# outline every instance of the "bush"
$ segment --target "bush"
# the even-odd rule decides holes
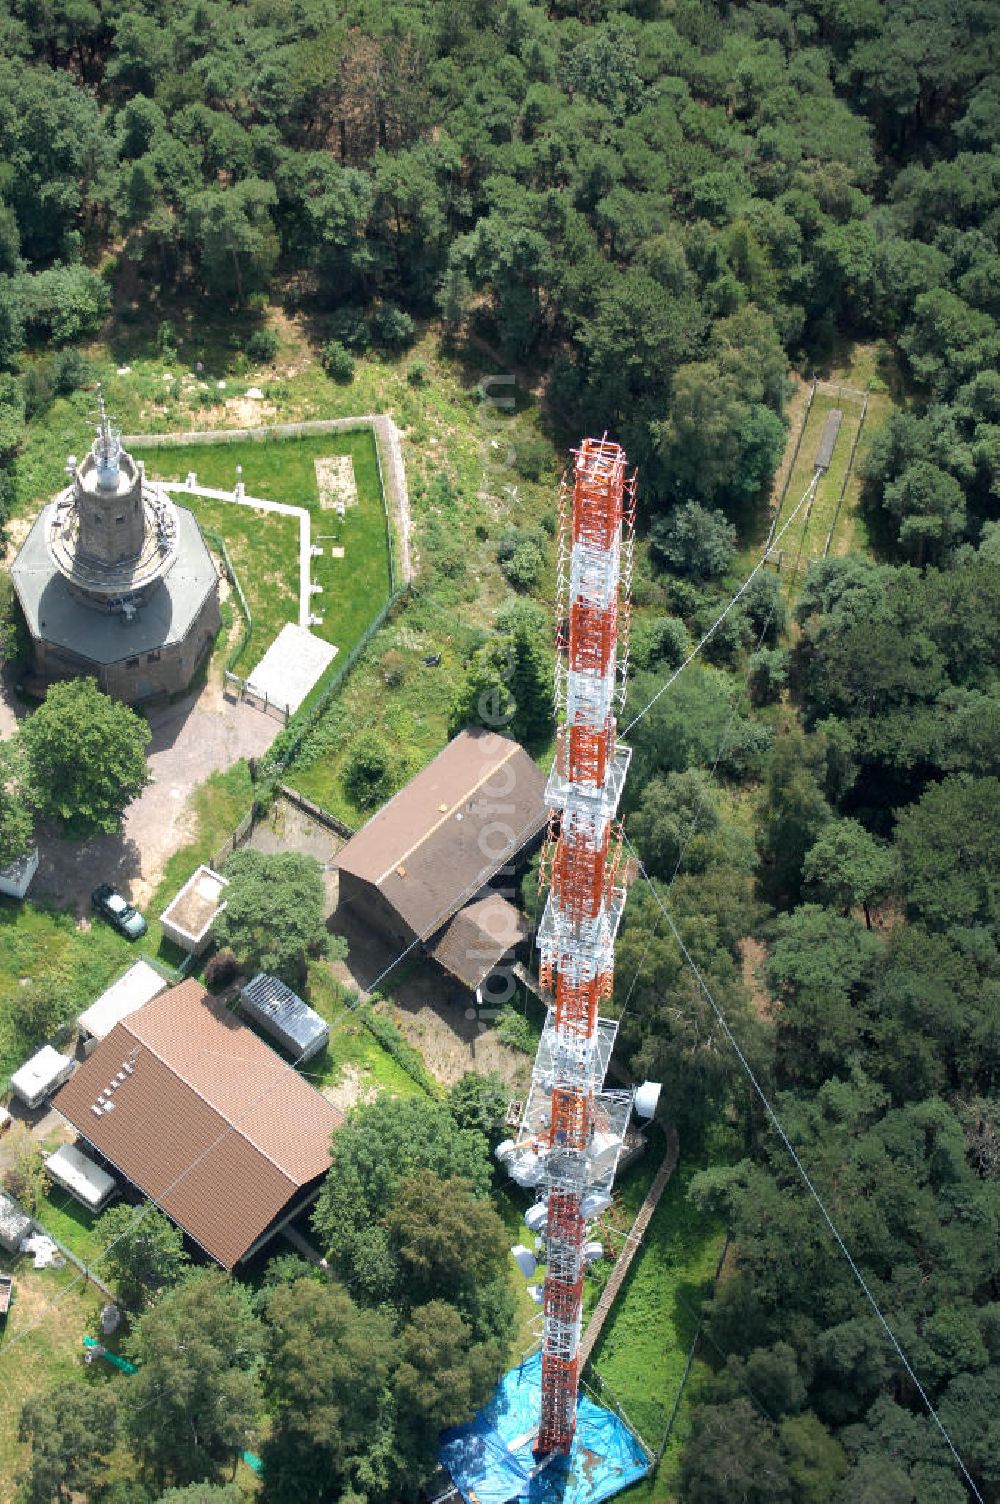
[[[360,740],[346,763],[342,777],[342,783],[346,794],[357,808],[363,810],[383,803],[395,792],[402,780],[402,769],[398,760],[386,745],[373,733],[368,733]]]
[[[22,383],[25,417],[30,420],[45,412],[51,405],[56,395],[51,360],[38,360],[27,367]]]
[[[328,321],[327,328],[329,339],[340,343],[349,349],[363,353],[369,349],[371,342],[371,325],[365,310],[356,305],[346,305],[335,312]]]
[[[691,643],[683,622],[677,617],[667,616],[638,626],[632,634],[630,656],[633,666],[640,671],[661,665],[668,668],[676,668],[690,652]]]
[[[383,303],[376,311],[372,319],[372,329],[375,342],[387,351],[400,352],[414,342],[415,335],[415,327],[413,319],[408,313],[391,303]]]
[[[421,361],[415,361],[408,369],[406,375],[408,384],[414,387],[419,387],[425,384],[427,377],[427,367],[425,362]]]
[[[390,688],[396,688],[401,685],[405,677],[406,659],[402,653],[395,649],[385,652],[380,661],[380,669],[383,682]]]
[[[210,989],[220,989],[229,985],[237,976],[239,969],[238,962],[232,949],[225,947],[216,952],[207,963],[204,970],[205,985]]]
[[[67,396],[89,383],[93,377],[89,363],[79,351],[74,349],[65,349],[56,354],[53,361],[53,381],[56,394],[60,396]]]
[[[355,360],[350,351],[339,340],[331,340],[324,347],[321,357],[321,363],[327,376],[341,384],[348,384],[353,381],[355,370]]]
[[[513,527],[503,534],[497,546],[497,558],[508,581],[518,589],[528,590],[538,583],[547,567],[545,532],[538,528],[518,529]]]
[[[253,365],[269,364],[274,360],[278,352],[279,342],[277,334],[269,328],[263,328],[254,331],[247,340],[246,347],[246,356]]]
[[[551,445],[538,435],[530,434],[523,437],[516,437],[513,442],[515,454],[514,465],[519,475],[528,480],[538,482],[544,475],[551,475],[556,469]]]
[[[31,1215],[36,1213],[40,1201],[49,1186],[41,1145],[36,1143],[28,1130],[19,1125],[13,1144],[8,1149],[8,1167],[3,1177],[3,1188]]]
[[[651,549],[668,567],[683,575],[696,578],[713,577],[723,574],[732,560],[737,540],[736,530],[721,511],[704,507],[695,502],[689,502],[677,508],[668,516],[656,519],[650,530]]]
[[[377,1041],[381,1047],[404,1071],[412,1079],[432,1096],[438,1095],[438,1090],[428,1073],[419,1051],[407,1041],[393,1022],[379,1014],[370,1005],[356,1010],[359,1019]]]
[[[37,339],[47,339],[56,344],[75,342],[96,335],[111,307],[110,292],[100,277],[88,268],[80,265],[58,265],[24,278],[23,289],[25,320],[31,335]]]
[[[788,652],[782,648],[762,648],[751,656],[749,674],[749,687],[753,704],[759,706],[772,703],[778,699],[787,682],[788,672]]]
[[[176,356],[176,335],[173,326],[169,321],[164,320],[159,323],[157,334],[157,349],[161,357],[168,362],[172,362]]]
[[[526,1016],[509,1005],[501,1010],[497,1023],[497,1035],[500,1041],[510,1048],[533,1054],[537,1046],[537,1037],[536,1032]]]

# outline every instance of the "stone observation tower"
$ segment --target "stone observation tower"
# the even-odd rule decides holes
[[[90,451],[79,465],[70,457],[71,484],[42,511],[12,567],[12,577],[33,641],[35,672],[46,681],[91,673],[107,692],[129,703],[186,689],[220,626],[217,572],[192,512],[174,505],[160,485],[146,481],[142,466],[122,447],[121,434],[110,422],[101,396],[98,432]]]

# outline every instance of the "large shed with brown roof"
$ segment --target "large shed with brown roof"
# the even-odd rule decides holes
[[[337,858],[341,905],[349,905],[394,944],[407,945],[415,939],[430,940],[466,903],[476,898],[500,869],[516,863],[520,854],[536,840],[546,825],[545,776],[519,744],[506,736],[483,730],[464,730],[391,800],[343,847]]]
[[[206,1252],[228,1270],[261,1246],[293,1214],[312,1198],[328,1166],[330,1139],[342,1116],[250,1029],[192,979],[166,991],[117,1024],[54,1100],[55,1107],[107,1162],[167,1213]]]

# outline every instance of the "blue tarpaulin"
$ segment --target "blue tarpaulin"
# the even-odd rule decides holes
[[[553,1460],[539,1471],[531,1449],[538,1429],[541,1377],[541,1356],[536,1355],[504,1376],[488,1405],[470,1422],[442,1434],[439,1457],[467,1504],[508,1504],[515,1500],[531,1504],[599,1504],[645,1475],[650,1460],[633,1434],[618,1417],[584,1397],[579,1401],[576,1432],[570,1456]]]

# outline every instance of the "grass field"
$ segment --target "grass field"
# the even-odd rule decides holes
[[[801,513],[788,529],[780,544],[783,557],[782,576],[793,587],[791,569],[801,549],[801,564],[798,583],[808,562],[824,555],[832,528],[842,526],[838,508],[852,450],[861,422],[864,397],[843,392],[832,393],[820,387],[815,394],[807,416],[796,461],[792,469],[783,504],[776,523],[777,530],[790,517],[813,478],[817,451],[827,417],[834,409],[842,412],[842,420],[829,468],[819,479],[813,500],[806,514]]]
[[[344,1002],[338,986],[322,962],[310,967],[308,992],[310,1004],[330,1025],[330,1041],[324,1051],[308,1062],[308,1068],[302,1072],[318,1087],[339,1085],[347,1073],[356,1076],[361,1093],[388,1091],[398,1097],[424,1096],[423,1089],[381,1046],[374,1036]]]
[[[83,1369],[81,1358],[83,1333],[96,1330],[96,1314],[104,1298],[92,1287],[78,1281],[78,1271],[69,1264],[61,1270],[34,1270],[29,1258],[12,1258],[0,1251],[0,1271],[15,1275],[14,1303],[0,1338],[0,1504],[7,1504],[14,1498],[17,1476],[26,1463],[29,1449],[18,1442],[17,1433],[21,1406],[31,1395],[45,1392],[58,1383],[74,1378],[102,1383],[103,1377]],[[25,1337],[25,1333],[37,1320],[39,1324]],[[58,1303],[46,1310],[58,1296]]]
[[[314,631],[346,653],[353,647],[389,594],[389,558],[385,516],[374,439],[369,430],[304,437],[143,449],[137,445],[137,456],[145,459],[150,477],[179,480],[194,470],[201,485],[226,490],[234,485],[236,464],[241,464],[246,494],[306,508],[312,513],[312,541],[325,551],[312,561],[312,580],[323,588],[314,600],[315,611],[325,619]],[[254,623],[252,641],[242,663],[248,668],[263,653],[286,621],[298,621],[298,529],[296,520],[193,496],[185,501],[207,525],[225,538],[249,603]],[[335,455],[352,456],[359,501],[340,519],[335,511],[321,511],[314,467],[315,459]],[[344,558],[333,558],[331,547],[343,547]]]
[[[590,1364],[591,1385],[595,1376],[603,1382],[605,1403],[613,1395],[647,1444],[658,1447],[678,1394],[689,1349],[698,1323],[701,1303],[709,1293],[725,1236],[719,1223],[698,1213],[686,1199],[686,1189],[698,1164],[681,1160],[653,1216],[644,1246],[635,1260]],[[667,1450],[655,1477],[636,1486],[628,1495],[637,1504],[658,1504],[672,1498],[672,1484],[692,1402],[708,1373],[708,1366],[696,1358]],[[658,1156],[652,1153],[635,1180],[625,1179],[620,1190],[623,1204],[630,1206],[644,1195]]]
[[[884,346],[858,344],[841,350],[827,372],[823,373],[802,429],[801,423],[788,435],[790,449],[801,439],[775,526],[779,529],[793,511],[813,477],[814,463],[825,420],[831,410],[840,408],[843,418],[829,470],[821,477],[806,519],[801,515],[787,530],[780,546],[783,553],[782,576],[795,594],[809,562],[828,553],[836,555],[867,548],[868,542],[858,511],[863,458],[871,440],[898,400],[900,378],[888,350]],[[802,558],[797,578],[793,580],[790,573],[801,544]],[[851,465],[851,451],[857,440],[857,448]]]

